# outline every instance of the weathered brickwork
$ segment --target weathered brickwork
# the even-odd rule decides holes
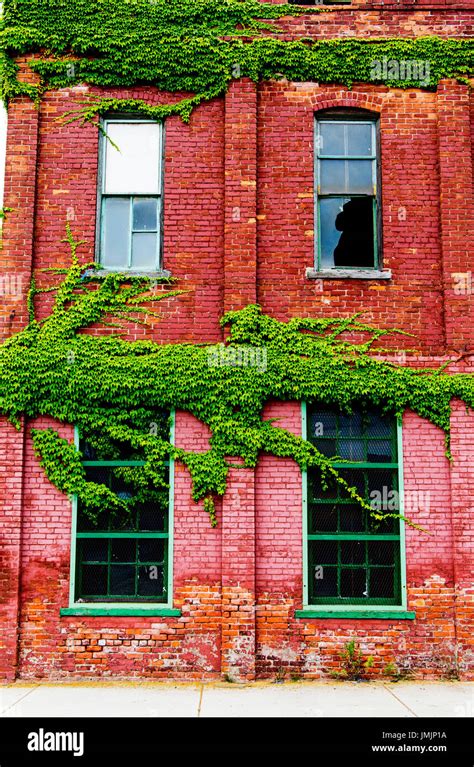
[[[218,321],[223,312],[258,302],[266,312],[282,320],[297,316],[348,316],[363,309],[365,321],[385,327],[398,327],[415,335],[400,342],[420,353],[420,364],[434,365],[448,353],[459,358],[452,370],[473,371],[474,270],[473,251],[474,98],[466,85],[444,80],[435,92],[361,84],[349,89],[334,84],[234,81],[226,96],[197,107],[188,126],[173,116],[165,125],[163,265],[186,292],[159,305],[163,317],[150,334],[157,342],[218,342],[224,337]],[[356,637],[365,656],[375,657],[369,675],[380,676],[389,671],[421,677],[474,677],[473,611],[474,507],[474,417],[462,403],[453,403],[451,462],[445,457],[444,435],[435,427],[409,411],[403,418],[403,465],[407,516],[423,529],[406,526],[407,609],[416,612],[416,619],[295,618],[303,603],[303,479],[298,467],[292,460],[263,455],[256,469],[231,468],[227,493],[217,507],[218,527],[212,528],[201,504],[192,502],[189,472],[180,463],[174,468],[173,605],[181,616],[60,616],[60,609],[68,606],[72,510],[70,501],[48,482],[34,455],[29,434],[32,425],[51,425],[47,419],[16,428],[0,421],[0,678],[8,680],[97,676],[198,679],[221,677],[238,681],[262,677],[322,677],[340,671],[340,652],[349,640]],[[1,341],[26,324],[26,290],[33,270],[41,286],[51,279],[41,268],[68,265],[69,251],[63,240],[66,221],[85,243],[78,252],[84,262],[94,259],[99,135],[95,125],[64,124],[57,119],[94,88],[83,86],[46,94],[39,110],[27,99],[15,99],[9,109],[5,206],[13,209],[5,222],[0,260],[2,286]],[[326,108],[368,109],[380,118],[383,249],[383,266],[392,270],[392,280],[314,280],[305,275],[314,265],[314,115]],[[436,34],[462,37],[474,34],[471,0],[431,0],[399,3],[361,2],[332,8],[314,18],[283,19],[286,38]],[[205,451],[208,445],[209,431],[188,413],[176,413],[176,444],[187,449]],[[298,435],[302,428],[300,403],[270,403],[264,413]],[[165,103],[180,97],[145,87],[107,91],[107,95]],[[129,339],[149,337],[150,330],[131,325]],[[51,295],[37,300],[40,317],[49,313]],[[72,438],[72,427],[61,426],[60,434]]]

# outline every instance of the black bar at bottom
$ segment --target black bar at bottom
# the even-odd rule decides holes
[[[206,755],[228,756],[262,754],[330,756],[335,755],[358,755],[371,764],[455,765],[459,767],[474,767],[473,727],[471,719],[429,718],[375,718],[370,720],[361,718],[166,718],[66,718],[3,718],[0,722],[0,767],[15,767],[19,765],[68,764],[84,765],[97,764],[102,757],[113,757],[114,765],[132,765],[143,757]]]

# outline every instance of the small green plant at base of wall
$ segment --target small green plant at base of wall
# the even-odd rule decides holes
[[[359,645],[354,638],[344,645],[344,649],[340,652],[341,670],[330,673],[334,678],[342,680],[355,681],[365,678],[369,669],[373,666],[374,660],[373,656],[369,656],[365,659]]]

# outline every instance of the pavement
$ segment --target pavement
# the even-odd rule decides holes
[[[263,681],[244,685],[224,682],[215,683],[123,682],[80,682],[32,683],[18,682],[0,687],[0,718],[33,717],[258,717],[397,717],[406,718],[429,717],[474,717],[474,682],[438,681],[359,682],[305,681],[276,683]]]

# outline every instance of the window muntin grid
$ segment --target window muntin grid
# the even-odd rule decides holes
[[[101,169],[99,183],[99,196],[98,261],[104,269],[122,271],[153,271],[160,268],[161,253],[162,183],[163,126],[153,121],[124,119],[108,119],[103,122],[101,138]]]
[[[131,459],[129,450],[123,449],[123,457],[110,460],[94,460],[101,451],[87,443],[81,443],[81,450],[86,459],[83,463],[88,480],[107,486],[121,497],[130,501],[130,514],[105,511],[100,514],[96,525],[82,510],[78,499],[75,540],[75,561],[74,602],[108,603],[113,602],[168,603],[169,554],[170,550],[169,517],[169,499],[170,465],[166,462],[163,472],[161,487],[148,487],[144,493],[137,493],[132,476],[146,462],[139,460]],[[169,417],[158,417],[161,430],[167,428]],[[115,457],[118,448],[114,448]]]
[[[331,481],[324,487],[318,471],[309,469],[307,473],[307,530],[308,604],[353,605],[401,605],[401,537],[400,520],[392,517],[378,521],[350,499],[339,483]],[[334,458],[333,463],[347,482],[369,503],[379,498],[390,513],[399,513],[399,471],[397,449],[397,429],[395,419],[385,418],[374,412],[355,411],[350,417],[336,411],[314,407],[307,407],[308,439],[324,454]],[[358,456],[359,460],[340,461],[341,452]]]

